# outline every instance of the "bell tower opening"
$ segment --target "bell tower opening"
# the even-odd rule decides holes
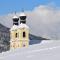
[[[23,33],[23,38],[27,37],[26,36],[26,33],[24,31]]]
[[[15,35],[16,39],[18,36],[17,32]]]

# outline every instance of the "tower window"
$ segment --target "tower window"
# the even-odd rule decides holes
[[[26,33],[24,31],[23,33],[23,37],[25,38],[26,37]]]
[[[16,39],[17,37],[17,32],[15,35]]]

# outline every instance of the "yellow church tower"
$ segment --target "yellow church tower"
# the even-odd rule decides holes
[[[15,15],[13,18],[13,25],[11,29],[10,30],[10,48],[13,49],[24,47],[28,47],[29,45],[29,28],[26,24],[26,15],[22,12],[19,17],[19,18]]]
[[[26,15],[22,12],[19,17],[20,19],[20,23],[18,27],[19,37],[20,43],[20,47],[28,47],[29,43],[29,28],[26,24]]]

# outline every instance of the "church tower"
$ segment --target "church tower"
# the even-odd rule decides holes
[[[19,46],[24,47],[28,47],[29,43],[29,28],[26,24],[26,17],[27,17],[24,13],[25,12],[20,13],[19,19],[20,17],[20,23],[18,27],[19,37],[20,43],[21,45]]]
[[[13,49],[24,47],[28,47],[29,45],[29,28],[26,24],[26,17],[27,17],[23,12],[19,15],[19,19],[16,15],[13,17],[13,25],[11,29],[10,30],[10,48]],[[18,23],[19,23],[19,24],[18,25]]]
[[[18,48],[17,47],[17,43],[18,45],[17,40],[18,42],[17,34],[18,24],[19,18],[15,15],[13,18],[13,25],[11,29],[10,30],[10,49]]]

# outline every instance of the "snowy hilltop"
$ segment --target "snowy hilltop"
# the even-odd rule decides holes
[[[12,50],[5,52],[0,53],[0,60],[60,60],[60,40],[57,41],[55,40],[56,41],[52,40],[47,41],[45,40],[40,43],[42,44],[31,45],[27,48],[23,48]]]

